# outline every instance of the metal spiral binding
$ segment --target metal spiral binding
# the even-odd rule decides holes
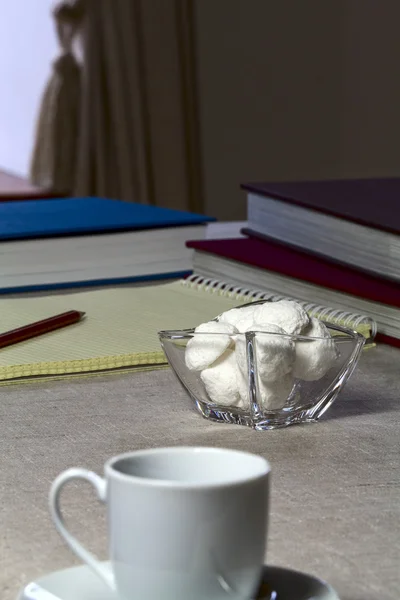
[[[302,306],[310,316],[316,316],[320,319],[355,330],[360,324],[366,324],[370,326],[371,330],[371,339],[375,337],[377,329],[375,321],[367,316],[349,312],[299,300],[295,298],[283,296],[266,291],[256,290],[252,290],[226,282],[209,278],[205,278],[195,274],[193,274],[185,279],[181,280],[181,284],[186,287],[208,292],[237,300],[241,302],[261,300],[275,301],[284,300],[294,300]]]

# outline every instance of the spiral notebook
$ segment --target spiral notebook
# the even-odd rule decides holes
[[[167,362],[159,342],[157,332],[163,329],[181,329],[193,327],[216,316],[224,311],[248,302],[264,298],[276,300],[280,297],[264,291],[250,290],[232,287],[227,283],[208,280],[193,275],[186,279],[165,284],[142,287],[119,287],[87,292],[12,299],[0,298],[0,315],[4,316],[2,328],[9,330],[72,309],[86,312],[87,318],[74,325],[0,350],[0,382],[9,383],[39,377],[58,377],[130,369],[140,370],[165,366]],[[308,303],[301,302],[309,314],[356,330],[372,342],[376,329],[374,321],[362,315],[347,313]]]

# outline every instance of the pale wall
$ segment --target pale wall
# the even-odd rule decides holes
[[[0,101],[0,167],[24,175],[28,173],[35,123],[39,104],[43,89],[51,71],[51,63],[57,52],[57,45],[51,12],[55,0],[0,0],[0,80],[1,84]]]
[[[400,175],[400,44],[399,40],[400,2],[391,0],[196,0],[197,36],[203,165],[207,212],[222,218],[242,218],[245,213],[245,198],[238,186],[240,181],[380,175]]]

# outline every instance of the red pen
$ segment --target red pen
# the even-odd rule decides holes
[[[72,310],[37,322],[6,332],[0,334],[0,349],[44,334],[67,326],[78,322],[85,316],[84,312]]]

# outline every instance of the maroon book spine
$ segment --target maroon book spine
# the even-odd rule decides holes
[[[188,247],[256,267],[268,271],[280,274],[327,288],[343,292],[358,297],[400,308],[400,285],[336,264],[330,263],[321,259],[292,249],[273,242],[242,238],[229,240],[211,240],[188,242]]]

